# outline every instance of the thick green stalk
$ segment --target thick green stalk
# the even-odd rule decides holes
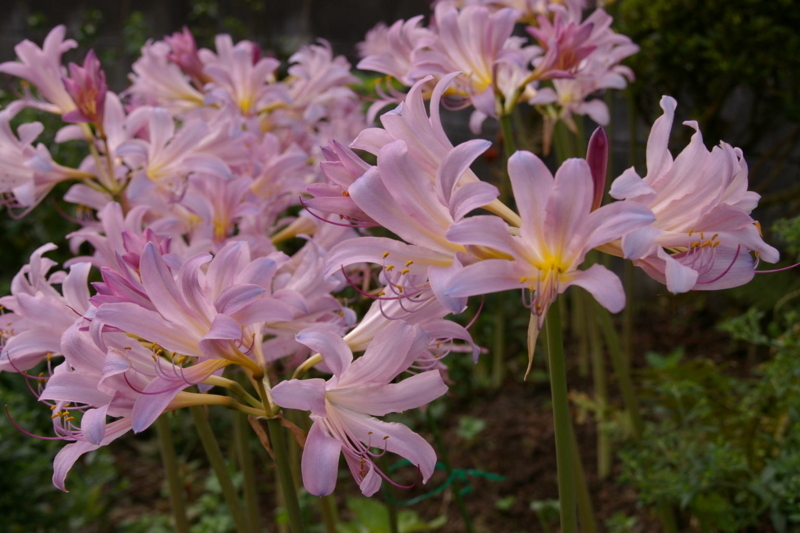
[[[576,497],[572,448],[571,423],[569,410],[568,393],[559,304],[557,298],[551,305],[546,318],[545,324],[552,402],[554,418],[561,526],[562,533],[577,533]]]
[[[248,533],[247,522],[241,506],[240,500],[229,473],[222,453],[208,421],[203,406],[191,406],[190,410],[199,436],[207,456],[220,484],[224,498],[234,520],[238,533]]]
[[[448,456],[447,450],[442,439],[440,430],[436,421],[432,414],[430,409],[426,409],[426,414],[429,426],[434,437],[434,440],[438,449],[440,462],[444,465],[448,478],[452,475],[452,468]],[[473,533],[474,531],[471,519],[468,512],[461,493],[461,482],[455,482],[453,488],[454,494],[459,511],[464,522],[464,530],[468,533]]]
[[[607,382],[603,354],[603,348],[596,322],[587,321],[586,326],[589,333],[591,349],[595,403],[598,407],[596,416],[597,434],[597,458],[598,476],[601,480],[610,474],[612,457],[609,436],[604,427],[606,419],[606,411],[608,404]],[[582,302],[587,307],[591,306],[590,295],[583,294]]]
[[[516,142],[513,133],[512,114],[507,114],[500,117],[500,122],[503,135],[503,140],[504,152],[506,160],[510,158],[516,150]]]
[[[189,533],[189,527],[183,495],[183,490],[180,479],[170,423],[167,418],[168,414],[164,414],[157,419],[156,424],[162,459],[167,478],[172,514],[175,521],[175,529],[176,533]]]
[[[643,432],[643,424],[637,398],[631,377],[629,366],[622,353],[617,333],[613,325],[610,314],[605,309],[601,309],[599,305],[593,302],[594,314],[597,318],[614,368],[614,372],[622,394],[625,407],[631,419],[634,436],[637,441],[641,439]]]
[[[278,478],[283,494],[290,523],[293,533],[301,533],[305,531],[300,509],[294,480],[289,463],[287,448],[280,420],[277,418],[272,418],[267,421],[268,429],[275,459]]]
[[[501,295],[494,297],[493,333],[492,356],[492,388],[497,389],[501,386],[505,376],[506,366],[505,367],[506,349],[506,323],[505,304]]]
[[[255,474],[255,466],[253,460],[252,453],[249,445],[250,429],[246,414],[242,413],[236,413],[234,419],[235,438],[240,468],[243,474],[244,496],[248,521],[248,523],[251,533],[259,533],[261,530],[261,520]]]
[[[337,533],[338,515],[337,517],[336,504],[333,495],[328,495],[319,499],[323,517],[323,522],[325,529],[325,533]]]
[[[629,368],[632,359],[633,341],[632,343],[633,332],[634,312],[637,301],[631,297],[623,311],[622,346],[626,364]],[[632,261],[624,261],[623,282],[626,295],[634,295],[635,269]]]
[[[644,429],[644,425],[639,408],[638,401],[630,374],[630,364],[621,349],[618,336],[613,324],[609,313],[595,304],[595,314],[598,318],[609,352],[620,389],[623,396],[623,401],[631,420],[634,437],[637,442],[641,440]],[[661,501],[657,505],[658,512],[664,533],[677,533],[676,521],[672,507],[666,502]]]
[[[588,488],[583,467],[580,456],[580,453],[574,429],[571,425],[571,434],[573,461],[575,476],[575,482],[577,493],[577,504],[582,533],[597,533],[598,529],[596,523],[590,494]]]

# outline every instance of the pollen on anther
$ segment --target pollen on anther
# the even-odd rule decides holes
[[[386,271],[392,271],[395,267],[395,265],[389,265],[385,267]]]
[[[519,281],[520,284],[524,284],[528,279],[527,277],[521,277]]]
[[[406,269],[401,270],[401,274],[404,275],[409,273],[411,271],[407,268],[404,268]]]
[[[382,258],[384,258],[388,257],[389,253],[390,252],[386,251],[382,254]]]
[[[407,267],[411,266],[414,262],[413,260],[408,260],[405,264],[406,268]]]

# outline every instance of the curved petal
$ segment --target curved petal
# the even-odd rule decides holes
[[[523,284],[520,281],[522,275],[519,265],[514,261],[497,259],[483,261],[467,266],[460,272],[453,276],[445,292],[448,297],[463,297],[522,288]]]
[[[358,386],[334,389],[328,393],[328,398],[331,403],[359,412],[367,413],[376,416],[382,416],[389,413],[400,413],[409,409],[417,408],[427,404],[446,393],[447,388],[438,370],[432,370],[412,376],[398,383],[391,383],[386,385]]]
[[[319,378],[300,380],[294,379],[281,382],[274,387],[271,392],[273,398],[276,404],[285,408],[309,411],[313,414],[319,416],[325,416],[325,404],[326,384],[324,380]]]
[[[364,355],[352,363],[345,373],[340,376],[338,387],[344,387],[350,384],[363,383],[371,383],[386,384],[408,368],[417,357],[429,344],[429,335],[418,326],[412,326],[400,320],[391,323],[374,336]]]
[[[617,276],[606,268],[601,265],[596,264],[584,271],[576,271],[570,274],[570,279],[561,287],[560,292],[562,292],[570,285],[576,285],[581,287],[588,291],[605,308],[614,313],[621,311],[625,305],[625,293],[621,282]]]
[[[353,359],[352,353],[346,342],[338,335],[326,329],[318,327],[311,327],[303,330],[296,335],[296,341],[310,348],[314,351],[320,353],[333,374],[340,377],[349,367]]]
[[[433,473],[436,461],[436,455],[431,445],[420,436],[404,425],[397,423],[387,423],[366,415],[345,410],[336,412],[355,437],[362,442],[376,448],[384,448],[389,452],[400,455],[419,468],[423,477],[425,483]]]
[[[325,496],[331,494],[335,489],[337,478],[339,457],[341,453],[342,443],[338,440],[332,437],[324,430],[320,421],[315,421],[310,430],[307,437],[301,463],[301,468],[304,487],[310,493],[316,496]]]

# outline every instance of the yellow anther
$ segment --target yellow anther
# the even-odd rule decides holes
[[[694,229],[690,229],[688,233],[688,237],[689,236],[691,237],[695,231]]]
[[[46,359],[48,362],[51,361],[53,356],[52,353],[48,352],[47,354],[46,352]]]
[[[374,432],[370,431],[369,430],[368,435],[372,435],[373,433]]]
[[[717,247],[720,243],[720,241],[716,241],[712,244],[712,248],[713,248]]]
[[[411,266],[414,262],[413,260],[410,260],[406,262],[405,265],[407,267]]]
[[[50,410],[52,411],[55,410],[56,406],[55,405],[51,405],[53,406],[50,406]]]
[[[529,278],[522,276],[519,281],[520,284],[524,284],[528,279]]]
[[[59,412],[57,412],[51,416],[51,419],[55,419],[60,417],[61,415],[61,413]]]
[[[382,291],[378,293],[379,298],[380,297],[385,296],[386,293]]]
[[[534,292],[534,286],[531,284],[528,285],[528,289],[530,292]]]
[[[126,346],[122,348],[125,350],[130,350],[133,348],[129,346]]]
[[[388,436],[387,436],[383,437],[383,439],[384,441],[389,439],[390,437]]]
[[[73,421],[74,419],[74,417],[68,417],[64,420],[67,422]]]
[[[382,258],[384,258],[388,257],[389,253],[390,252],[386,251],[382,254]]]
[[[400,285],[395,285],[396,288],[398,292],[402,294],[403,292],[403,287]]]
[[[411,271],[407,268],[404,268],[406,269],[401,270],[401,274],[404,275],[409,273]]]
[[[710,241],[706,241],[699,247],[708,247],[712,246],[712,243]]]
[[[705,239],[704,234],[704,232],[700,232],[701,241],[702,240],[704,240]]]
[[[717,233],[713,235],[710,240],[713,241],[720,235]]]
[[[691,242],[690,248],[695,249],[693,248],[697,248],[701,243],[700,241],[696,241],[692,243]]]

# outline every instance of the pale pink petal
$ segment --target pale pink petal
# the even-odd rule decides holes
[[[675,294],[686,292],[690,290],[695,286],[699,274],[694,270],[682,264],[661,248],[658,249],[657,257],[661,259],[665,262],[664,272],[667,287],[669,291]]]
[[[111,442],[131,429],[130,419],[124,418],[110,423],[106,429],[102,443],[99,445],[84,441],[75,442],[67,445],[59,451],[54,460],[54,471],[52,480],[55,487],[62,491],[67,492],[65,488],[65,479],[69,471],[77,460],[84,454],[97,449],[102,445],[107,445]]]
[[[352,353],[346,342],[338,335],[326,329],[315,327],[311,327],[303,330],[295,336],[296,341],[310,348],[314,351],[320,353],[333,374],[340,377],[351,365],[353,358]]]
[[[342,444],[339,440],[329,436],[322,426],[321,422],[315,421],[309,431],[302,457],[301,468],[304,487],[309,493],[320,497],[329,495],[334,491],[337,479],[339,458],[341,453]]]
[[[648,195],[654,194],[657,192],[636,173],[635,169],[632,167],[625,171],[619,177],[614,180],[609,191],[609,195],[614,198],[620,200],[629,198],[636,199]]]
[[[621,311],[625,305],[625,293],[621,282],[616,275],[601,265],[596,264],[584,271],[575,271],[569,275],[570,279],[559,290],[561,293],[569,285],[576,285],[581,287],[588,291],[603,307],[614,313]]]
[[[514,257],[523,253],[519,244],[510,234],[508,225],[500,218],[492,215],[478,215],[463,220],[451,226],[446,235],[447,239],[457,244],[485,246]]]
[[[197,346],[191,342],[198,337],[187,328],[179,324],[166,322],[162,316],[132,303],[123,302],[106,304],[99,307],[96,314],[96,319],[104,323],[130,333],[159,344],[169,350],[188,355],[197,355]]]
[[[366,383],[376,383],[383,384],[387,383],[406,370],[423,350],[427,349],[430,339],[429,335],[418,326],[412,326],[402,321],[398,320],[391,323],[378,333],[374,337],[363,356],[355,360],[350,366],[346,373],[340,376],[338,387],[344,387],[351,384]]]
[[[545,164],[535,155],[526,151],[518,151],[508,160],[508,171],[520,216],[523,222],[522,231],[526,239],[533,239],[542,242],[542,225],[544,217],[545,207],[550,196],[554,183],[553,176]]]
[[[585,249],[591,249],[606,243],[617,240],[634,230],[645,227],[654,221],[655,217],[648,207],[633,202],[616,202],[602,207],[589,214],[586,223],[591,232],[587,239]]]
[[[376,416],[382,416],[389,413],[398,413],[423,406],[433,401],[447,392],[447,388],[438,370],[432,370],[412,376],[396,383],[346,388],[338,388],[328,393],[329,400],[339,406]]]
[[[672,157],[668,149],[669,139],[677,103],[674,99],[668,96],[663,96],[660,102],[664,114],[655,121],[652,128],[647,142],[646,155],[647,167],[648,171],[647,176],[648,182],[651,184],[653,179],[663,174],[669,168],[673,161]]]
[[[95,409],[89,409],[84,412],[81,421],[81,432],[87,440],[93,444],[100,444],[104,437],[106,428],[106,414],[108,410],[108,405],[103,406]]]
[[[450,297],[463,297],[522,288],[526,285],[521,282],[521,278],[524,274],[517,262],[499,259],[492,259],[479,262],[468,266],[454,276],[445,292]]]
[[[314,415],[325,416],[325,390],[326,384],[324,380],[318,378],[301,380],[295,379],[279,382],[271,391],[272,396],[276,404],[285,408],[309,411]]]
[[[436,455],[431,445],[420,436],[402,424],[383,422],[369,416],[344,410],[338,413],[348,428],[358,440],[380,449],[385,449],[389,452],[397,454],[405,458],[414,465],[418,466],[423,477],[425,483],[433,473],[436,461]]]

